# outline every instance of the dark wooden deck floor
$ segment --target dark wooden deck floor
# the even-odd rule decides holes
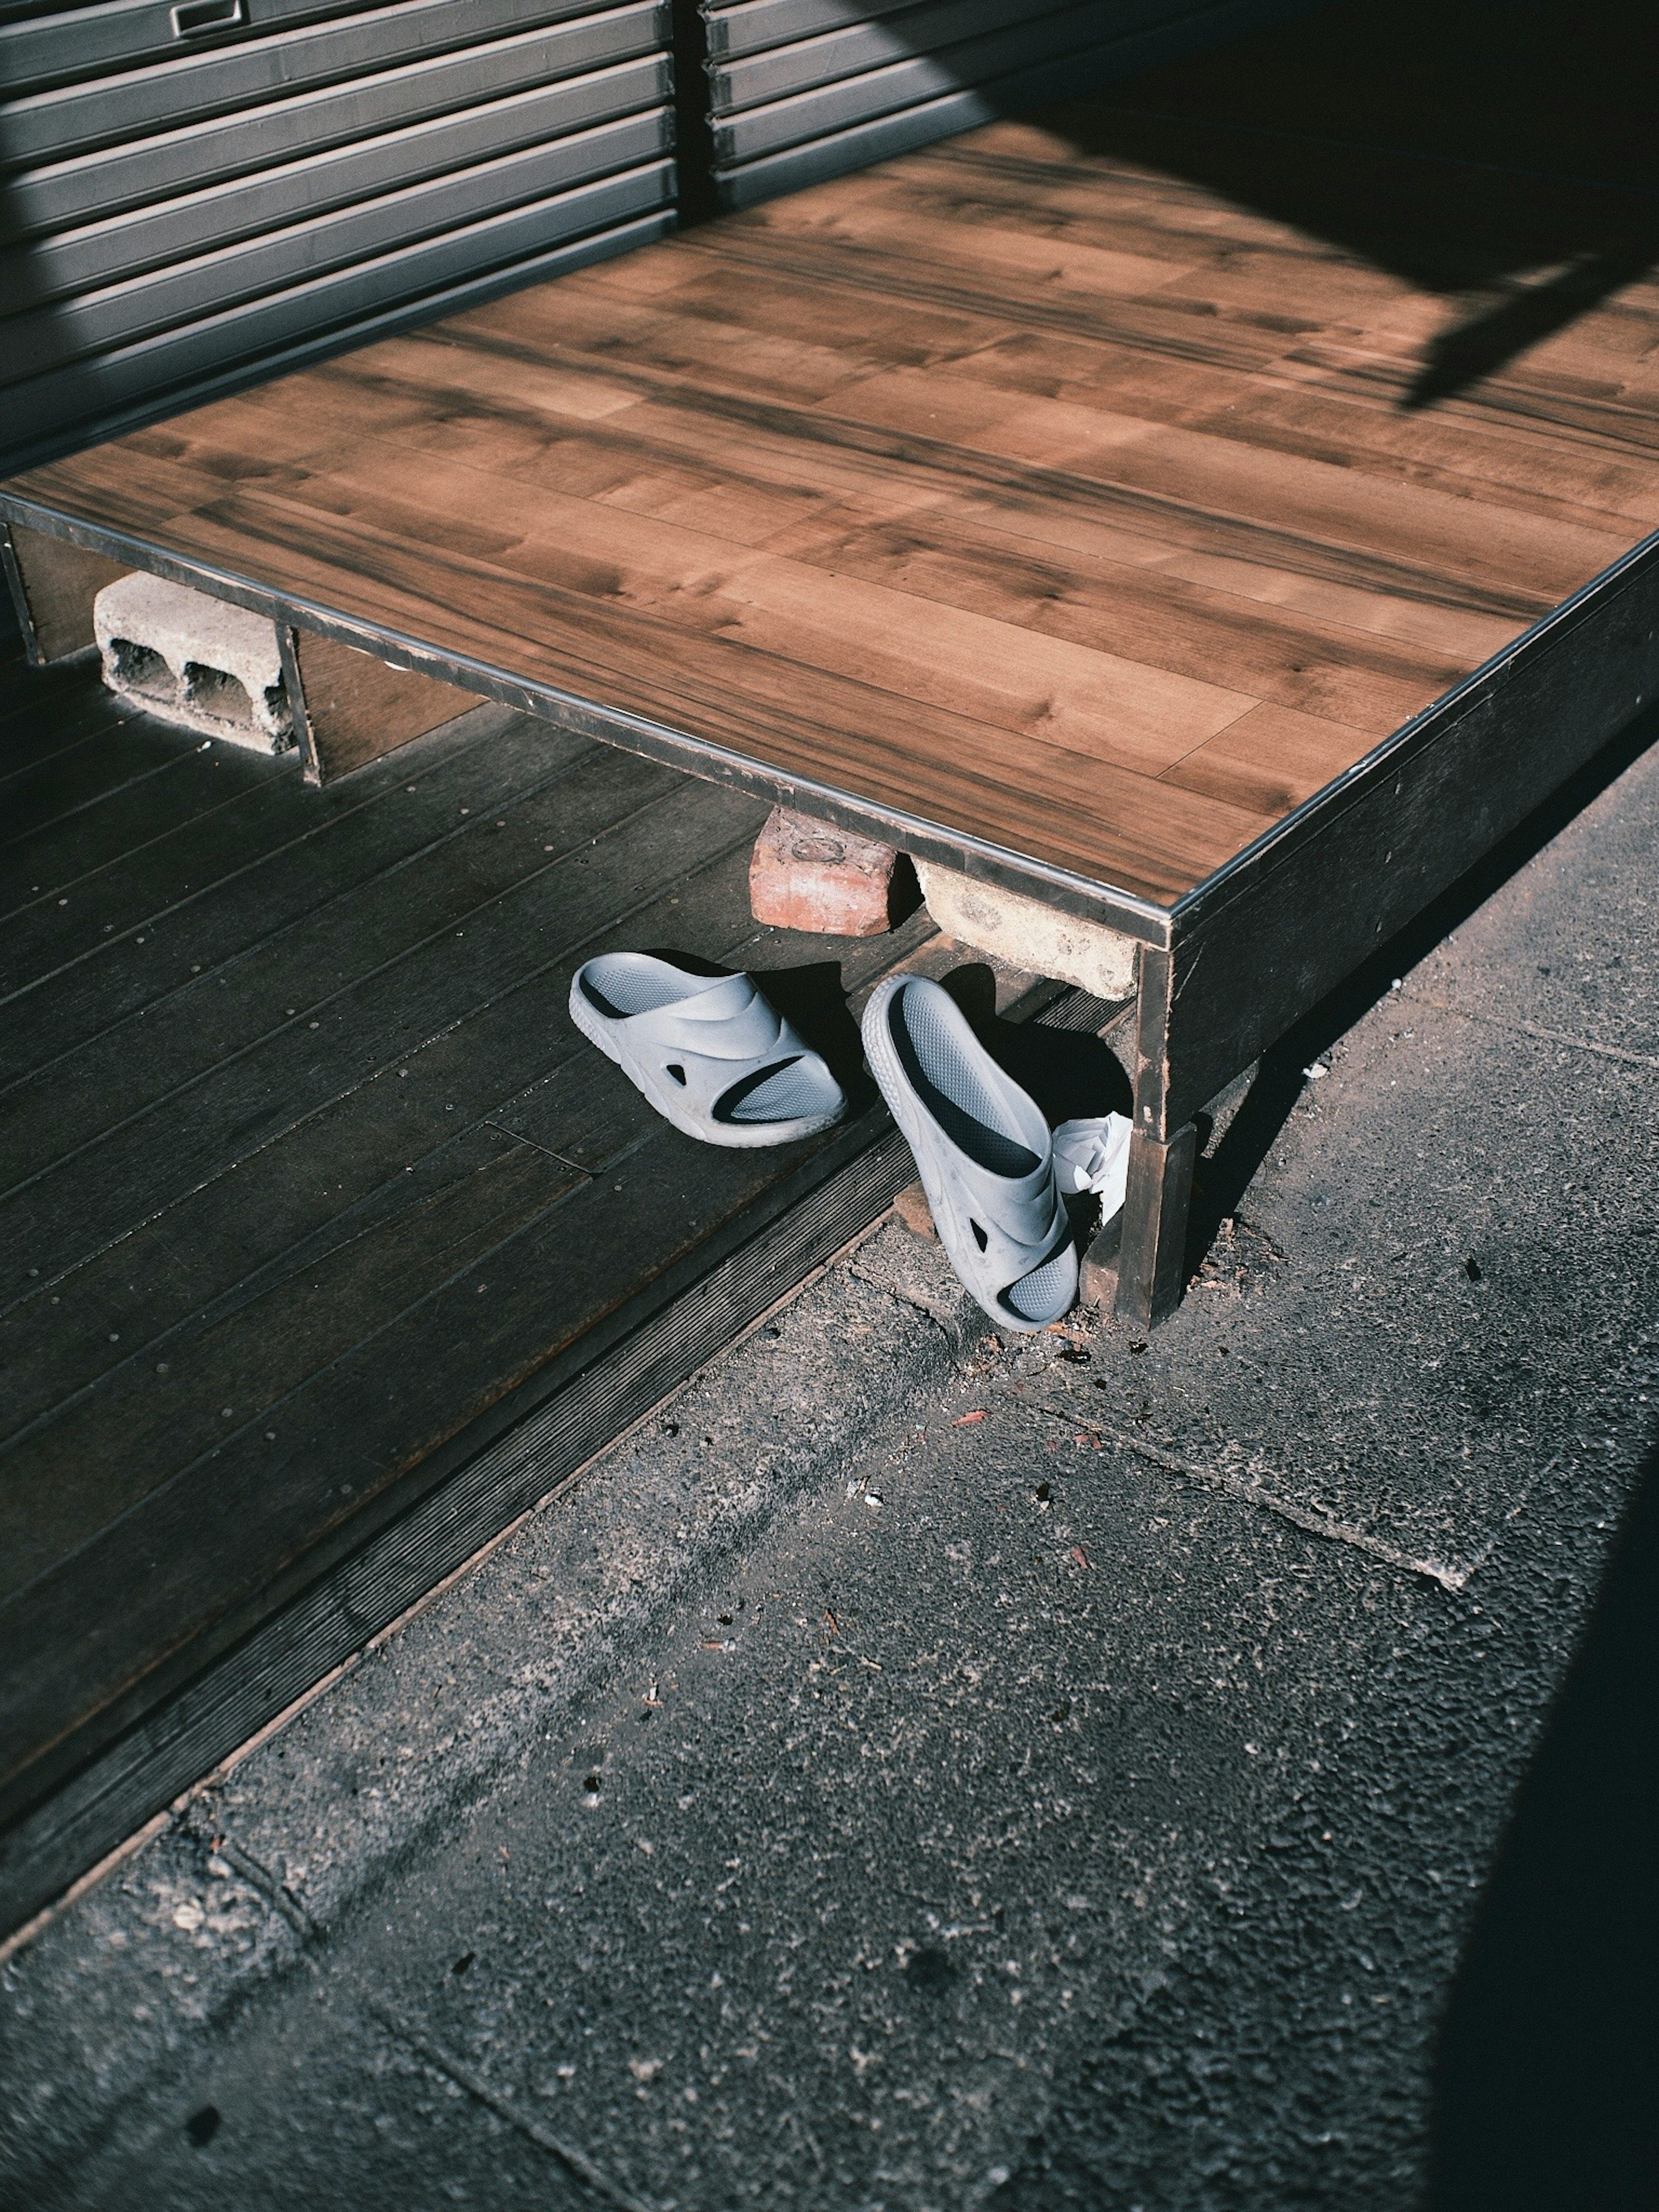
[[[750,798],[488,705],[327,791],[302,787],[295,755],[278,761],[181,736],[115,706],[85,665],[43,675],[6,668],[0,734],[0,1892],[23,1905],[154,1808],[157,1774],[180,1787],[279,1702],[396,1607],[397,1575],[356,1593],[291,1655],[257,1633],[573,1376],[605,1376],[605,1354],[662,1315],[881,1135],[879,1110],[816,1144],[757,1152],[710,1151],[668,1129],[570,1024],[564,1003],[574,964],[605,946],[672,945],[733,964],[791,971],[797,1015],[836,1053],[854,1036],[839,992],[868,986],[898,957],[931,957],[925,915],[887,938],[851,943],[757,929],[748,914],[745,868],[763,807]],[[896,1152],[842,1210],[696,1315],[610,1381],[557,1450],[418,1531],[401,1572],[406,1602],[609,1436],[813,1262],[881,1208],[904,1173]],[[191,1717],[158,1726],[166,1702],[238,1648],[247,1656]]]

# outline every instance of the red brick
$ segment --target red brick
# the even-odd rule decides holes
[[[894,1202],[896,1213],[901,1222],[913,1235],[937,1242],[937,1231],[924,1188],[919,1181],[906,1187],[898,1193]]]
[[[884,933],[893,924],[892,893],[897,852],[888,845],[847,833],[821,821],[776,807],[763,826],[754,848],[750,872],[750,906],[756,920],[772,926],[816,933],[857,937]]]

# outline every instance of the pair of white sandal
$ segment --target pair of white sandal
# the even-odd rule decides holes
[[[927,978],[899,975],[879,985],[862,1018],[863,1044],[872,1074],[913,1152],[942,1243],[964,1286],[1000,1327],[1033,1332],[1065,1315],[1078,1296],[1079,1260],[1048,1122],[1035,1102],[991,1059],[947,993]],[[675,1127],[704,1142],[742,1148],[779,1145],[820,1133],[842,1119],[848,1101],[829,1066],[770,1005],[749,975],[699,976],[652,955],[621,952],[592,959],[575,973],[569,998],[572,1019]],[[1085,1188],[1067,1160],[1068,1179]]]

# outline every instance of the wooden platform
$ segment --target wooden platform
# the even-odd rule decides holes
[[[1659,289],[1629,284],[1557,347],[1426,409],[1410,405],[1458,278],[1459,237],[1437,235],[1432,289],[1181,174],[1154,125],[1107,111],[993,129],[777,203],[206,408],[16,481],[8,502],[18,520],[79,524],[222,584],[246,583],[340,631],[417,645],[431,665],[561,692],[830,793],[882,823],[915,823],[1167,911],[1614,562],[1659,520],[1659,453],[1648,385],[1626,374],[1659,343]],[[1461,184],[1458,228],[1560,221],[1552,179]],[[1334,188],[1390,195],[1397,222],[1445,228],[1447,179],[1400,161]],[[1257,161],[1329,162],[1330,150],[1279,145]]]
[[[670,1130],[567,1018],[572,965],[605,946],[661,945],[762,969],[854,1083],[857,1045],[846,1006],[900,959],[954,965],[921,915],[890,938],[844,942],[757,929],[748,915],[745,867],[763,808],[746,796],[488,705],[324,793],[303,787],[296,764],[185,737],[116,708],[88,668],[33,678],[0,671],[0,1924],[13,1924],[568,1474],[881,1209],[913,1170],[878,1109],[816,1143],[760,1152],[710,1152]]]
[[[15,481],[1,495],[25,589],[58,616],[117,562],[157,568],[270,612],[290,629],[295,673],[341,644],[866,830],[1095,921],[1140,946],[1145,1025],[1137,1143],[1170,1143],[1208,1097],[1628,719],[1656,687],[1654,524],[1659,518],[1659,294],[1651,178],[1583,173],[1590,143],[1553,144],[1544,73],[1517,113],[1531,138],[1464,150],[1491,46],[1427,58],[1395,69],[1387,27],[1346,9],[1346,60],[1314,19],[1140,82],[1131,95],[990,127],[176,417]],[[445,709],[421,702],[345,729],[333,766]]]

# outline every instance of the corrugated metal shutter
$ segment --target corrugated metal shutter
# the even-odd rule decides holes
[[[711,106],[715,204],[735,208],[872,162],[1025,107],[1059,99],[1309,4],[1303,0],[702,0]]]
[[[0,470],[15,467],[169,397],[205,392],[250,372],[301,358],[659,234],[672,222],[674,185],[668,0],[410,0],[350,10],[312,0],[102,0],[102,4],[33,15],[0,9]]]

